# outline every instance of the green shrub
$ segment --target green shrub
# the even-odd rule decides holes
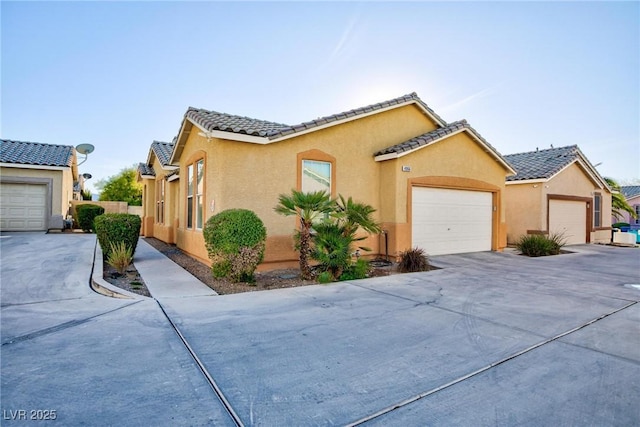
[[[313,249],[311,253],[311,257],[320,263],[319,267],[321,271],[329,271],[335,281],[341,276],[343,271],[351,265],[351,246],[353,239],[351,235],[345,235],[344,228],[336,223],[328,222],[323,222],[313,225],[313,229],[316,233],[313,237]]]
[[[356,263],[351,264],[342,274],[339,279],[340,281],[351,280],[355,280],[367,278],[371,268],[368,261],[363,259],[358,259]]]
[[[398,271],[402,273],[425,271],[429,271],[429,263],[428,258],[423,249],[417,247],[403,252],[400,255],[400,260],[398,266]]]
[[[548,236],[540,234],[533,234],[531,235],[526,235],[521,237],[516,244],[517,249],[521,251],[523,255],[534,257],[556,255],[560,253],[561,249],[565,245],[565,240],[562,234],[551,234]]]
[[[240,281],[253,282],[255,269],[263,261],[266,236],[266,229],[262,221],[254,212],[244,209],[229,209],[211,217],[206,223],[203,232],[206,248],[209,256],[212,261],[212,272],[215,277],[226,277],[234,281]]]
[[[111,252],[111,244],[117,244],[123,241],[131,251],[132,257],[137,246],[141,225],[141,219],[138,215],[109,213],[101,215],[95,218],[95,228],[98,240],[105,256],[107,260]]]
[[[122,276],[125,272],[127,267],[131,264],[133,257],[132,253],[131,248],[127,247],[124,241],[122,241],[115,243],[110,243],[110,248],[109,255],[107,259],[107,263],[117,270]]]
[[[326,284],[330,283],[334,281],[333,275],[328,271],[324,271],[319,274],[317,278],[318,282],[322,284]]]
[[[104,214],[104,208],[100,206],[91,204],[82,204],[76,206],[76,210],[77,220],[79,226],[82,230],[86,232],[90,232],[95,229],[94,223],[94,219],[98,216]]]

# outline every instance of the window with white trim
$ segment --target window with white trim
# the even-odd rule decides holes
[[[195,229],[202,229],[204,216],[204,159],[201,159],[187,166],[187,229],[193,229],[195,224]]]
[[[164,178],[163,178],[156,182],[156,223],[164,224],[164,211],[165,189],[165,182]]]

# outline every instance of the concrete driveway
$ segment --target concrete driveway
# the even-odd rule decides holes
[[[533,259],[510,254],[488,253],[435,257],[432,262],[442,270],[335,284],[224,296],[202,296],[162,298],[163,307],[242,424],[249,425],[537,425],[635,425],[640,416],[640,290],[628,285],[640,284],[640,249],[587,245],[570,248],[577,253]],[[223,408],[153,300],[125,301],[94,295],[74,279],[90,274],[85,252],[93,250],[91,236],[21,235],[2,239],[2,410],[58,409],[58,418],[69,424],[175,425],[230,424]],[[17,281],[12,273],[36,254],[45,257],[53,249],[64,259],[77,252],[83,263],[71,262],[54,279],[28,268]],[[28,283],[28,298],[23,293],[24,283]],[[93,404],[87,414],[87,397]],[[29,253],[28,245],[41,248]]]

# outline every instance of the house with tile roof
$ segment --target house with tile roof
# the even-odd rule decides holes
[[[68,213],[71,200],[78,197],[79,181],[76,152],[74,146],[48,144],[2,139],[0,143],[0,231],[32,231],[64,228],[63,219]]]
[[[628,212],[621,212],[623,218],[617,219],[611,219],[616,222],[621,222],[628,223],[634,229],[640,229],[640,185],[632,185],[630,186],[621,186],[620,189],[621,192],[624,196],[627,202],[636,212],[637,218],[633,218]]]
[[[609,243],[611,239],[611,191],[606,182],[576,144],[569,146],[505,155],[505,159],[513,166],[517,173],[507,178],[505,196],[508,229],[507,238],[509,244],[515,244],[521,236],[529,234],[542,234],[559,233],[563,235],[567,244],[602,243]]]
[[[157,141],[153,141],[150,148],[147,161],[138,165],[138,176],[143,182],[143,220],[141,234],[155,237],[165,242],[173,244],[177,242],[177,226],[178,216],[177,205],[179,166],[171,164],[170,160],[173,150],[175,141],[170,143]]]
[[[387,255],[393,257],[412,247],[421,247],[430,255],[479,251],[500,250],[506,246],[506,230],[504,200],[505,178],[516,173],[509,163],[466,121],[447,123],[414,93],[390,100],[292,125],[189,107],[184,116],[173,144],[151,145],[147,162],[139,164],[138,173],[143,185],[143,234],[173,243],[193,256],[208,262],[202,231],[204,224],[210,216],[230,208],[243,208],[253,210],[264,221],[268,234],[263,269],[297,265],[298,254],[294,251],[293,236],[298,221],[273,212],[280,194],[290,194],[292,189],[303,191],[325,190],[334,197],[339,194],[373,206],[384,231],[381,235],[370,236],[365,244],[373,250],[370,256]]]

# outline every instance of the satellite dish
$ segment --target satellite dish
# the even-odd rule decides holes
[[[83,173],[82,175],[85,180],[88,180],[92,178],[92,175],[89,173]]]
[[[81,154],[86,155],[87,155],[93,152],[95,148],[92,144],[80,144],[76,146],[76,151]]]

